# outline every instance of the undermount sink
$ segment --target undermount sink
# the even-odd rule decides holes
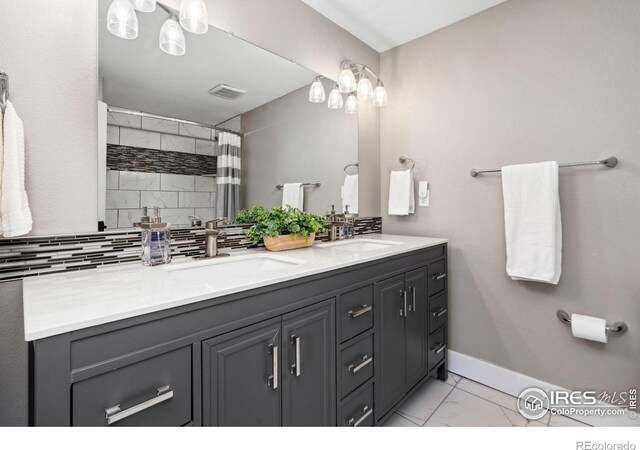
[[[285,257],[268,255],[245,255],[241,256],[221,257],[214,259],[189,263],[167,268],[171,275],[186,281],[211,283],[217,280],[225,280],[234,279],[243,280],[259,278],[263,275],[276,273],[284,269],[295,267],[303,262],[297,259]]]
[[[317,245],[321,248],[333,248],[339,251],[346,251],[356,253],[369,252],[389,248],[403,243],[395,241],[388,241],[373,239],[357,239],[355,240],[348,240],[328,243]]]

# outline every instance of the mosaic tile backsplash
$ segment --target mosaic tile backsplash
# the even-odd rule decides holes
[[[34,276],[96,268],[100,266],[140,261],[141,245],[140,230],[124,230],[90,234],[32,237],[9,239],[0,239],[0,282]],[[171,234],[172,257],[176,259],[203,255],[205,246],[205,230],[201,228],[172,229]],[[252,248],[257,246],[246,240],[244,233],[249,226],[231,226],[225,228],[226,236],[220,239],[219,248],[235,249]],[[354,230],[357,235],[382,233],[382,219],[378,217],[356,219]],[[317,236],[316,240],[324,241],[328,238],[326,233]]]

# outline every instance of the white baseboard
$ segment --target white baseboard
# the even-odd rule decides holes
[[[454,351],[448,350],[448,370],[462,376],[513,396],[517,398],[525,388],[536,387],[546,390],[569,390],[499,366],[489,362]],[[640,418],[632,419],[628,411],[625,415],[607,416],[568,416],[593,426],[640,426]],[[604,407],[619,408],[613,405],[603,404]]]

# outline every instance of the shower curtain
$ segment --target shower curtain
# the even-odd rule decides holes
[[[216,200],[216,217],[225,217],[231,220],[235,219],[240,208],[241,156],[241,137],[232,133],[220,132],[218,139],[216,182],[217,186]]]

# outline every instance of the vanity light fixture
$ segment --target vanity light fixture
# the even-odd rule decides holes
[[[159,46],[162,51],[173,56],[180,56],[185,54],[186,48],[186,43],[183,31],[175,16],[171,15],[164,23],[159,36]]]
[[[309,101],[312,103],[323,103],[325,100],[325,92],[324,87],[321,80],[322,76],[317,76],[311,85],[309,93]]]
[[[381,80],[378,80],[378,83],[374,91],[373,96],[373,106],[380,107],[388,105],[388,98],[386,90]]]
[[[352,93],[348,97],[345,103],[345,113],[350,114],[356,114],[358,111],[358,99],[356,95]]]
[[[110,5],[107,16],[107,27],[110,32],[116,36],[123,39],[135,39],[138,35],[138,22],[134,7],[130,0],[114,0],[114,2]]]
[[[357,83],[357,87],[356,91],[357,93],[357,97],[359,101],[364,101],[371,100],[373,96],[373,88],[370,80],[365,70],[360,77]]]
[[[156,0],[134,0],[134,2],[133,6],[135,10],[142,12],[151,12],[155,11],[156,7]]]
[[[340,92],[338,84],[336,83],[331,91],[329,95],[328,102],[328,109],[341,109],[344,104],[342,93]]]
[[[338,83],[339,87],[341,93],[350,93],[356,90],[357,85],[355,76],[352,69],[353,66],[347,61],[344,61],[341,65],[341,71],[339,77]]]
[[[207,31],[209,26],[208,13],[204,0],[182,0],[179,12],[179,21],[181,26],[186,30],[192,33],[199,34],[205,34]]]

